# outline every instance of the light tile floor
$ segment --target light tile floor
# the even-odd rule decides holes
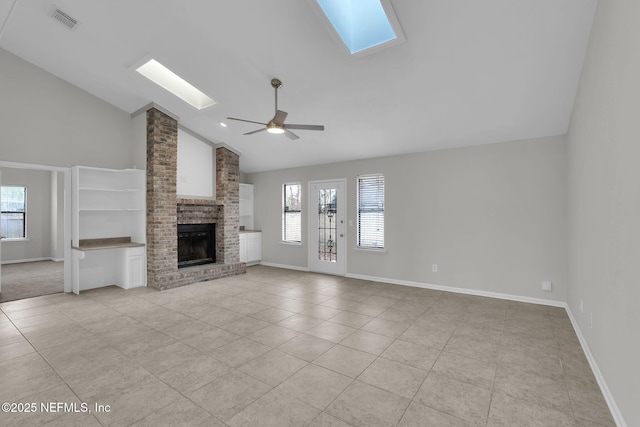
[[[84,292],[79,296],[60,294],[0,304],[0,402],[36,403],[35,412],[0,413],[0,425],[119,426],[309,426],[611,426],[615,425],[564,309],[257,266],[248,269],[248,274],[160,292],[147,288],[125,291],[115,286]],[[44,413],[40,404],[49,404],[52,410]],[[83,402],[91,412],[83,412]]]

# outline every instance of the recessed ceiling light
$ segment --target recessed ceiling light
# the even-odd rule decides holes
[[[221,121],[220,123],[219,121],[219,125],[222,127],[226,128],[227,126],[227,124],[226,123]]]
[[[404,41],[405,39],[397,17],[389,0],[315,0],[339,37],[352,55],[357,54],[381,45],[389,45]]]
[[[212,106],[217,102],[202,92],[160,63],[154,59],[151,59],[135,70],[139,73],[160,86],[188,103],[195,108],[199,110]]]

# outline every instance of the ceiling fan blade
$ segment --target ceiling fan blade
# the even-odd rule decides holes
[[[299,137],[295,134],[287,129],[285,129],[285,134],[289,139],[294,140],[299,139]]]
[[[266,128],[263,128],[249,132],[242,134],[245,135],[249,135],[257,133],[264,131],[266,131]]]
[[[273,122],[279,125],[283,125],[286,118],[288,114],[287,112],[279,110],[277,110],[275,115],[273,119]]]
[[[288,124],[287,123],[286,128],[291,129],[305,130],[309,130],[324,131],[324,125],[310,125],[292,124]]]
[[[268,124],[266,123],[265,123],[254,121],[242,119],[231,117],[227,117],[227,119],[239,121],[251,123],[258,124],[266,126]]]

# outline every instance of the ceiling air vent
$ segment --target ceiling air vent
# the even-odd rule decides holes
[[[50,16],[64,25],[70,29],[73,29],[79,22],[64,12],[57,8],[54,8],[51,13]]]

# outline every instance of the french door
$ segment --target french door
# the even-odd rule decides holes
[[[345,223],[346,207],[345,198],[346,181],[343,179],[327,181],[309,181],[309,212],[309,246],[308,250],[309,256],[309,270],[316,272],[337,275],[346,275],[346,230]]]

